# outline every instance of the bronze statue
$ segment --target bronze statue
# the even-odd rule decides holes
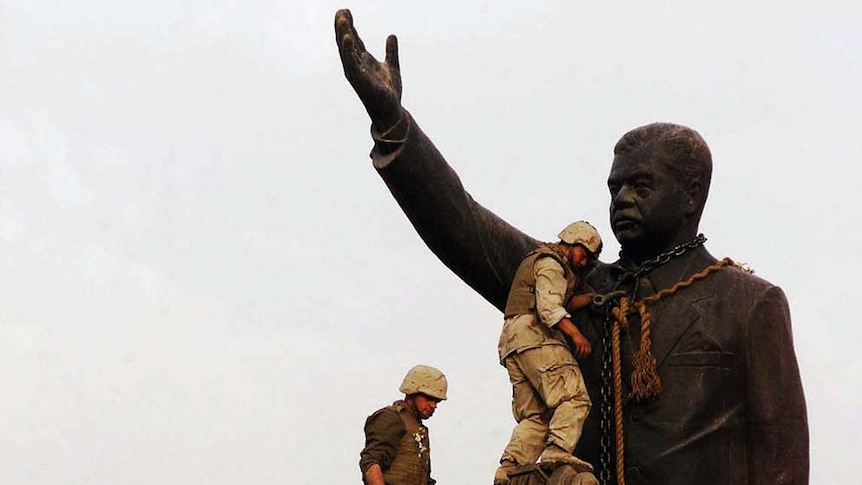
[[[711,153],[700,135],[688,127],[657,122],[628,131],[615,146],[609,178],[611,227],[621,246],[620,258],[612,264],[595,261],[585,268],[576,293],[596,293],[593,303],[574,315],[595,351],[580,363],[594,405],[575,453],[595,466],[603,484],[807,484],[809,459],[806,409],[792,338],[789,311],[783,290],[739,268],[730,259],[718,260],[708,252],[697,230],[710,185]],[[374,166],[421,237],[442,262],[502,312],[512,278],[522,257],[540,244],[472,200],[455,173],[400,103],[401,85],[396,37],[387,38],[385,60],[381,63],[365,50],[347,10],[336,13],[335,32],[345,74],[370,116],[375,147],[371,154]]]

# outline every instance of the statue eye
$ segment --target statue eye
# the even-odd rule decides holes
[[[634,190],[638,197],[644,198],[650,195],[652,188],[649,183],[644,181],[640,181],[642,182],[637,182],[634,186]]]

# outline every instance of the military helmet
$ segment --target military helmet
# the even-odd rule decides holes
[[[599,234],[592,225],[585,221],[577,221],[567,226],[560,232],[558,236],[562,242],[572,245],[579,244],[583,246],[594,255],[598,255],[601,251],[603,243]]]
[[[440,400],[447,400],[447,380],[444,374],[436,368],[420,364],[411,368],[405,376],[400,387],[400,391],[407,395],[421,393]]]

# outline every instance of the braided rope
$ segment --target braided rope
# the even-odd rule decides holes
[[[693,275],[687,280],[677,283],[671,287],[663,290],[651,296],[644,298],[638,302],[641,304],[652,303],[660,299],[670,295],[683,288],[690,286],[695,282],[704,278],[725,266],[740,267],[732,259],[727,257],[707,267],[700,272]]]
[[[621,326],[627,324],[626,314],[629,309],[629,300],[626,298],[621,298],[619,307],[613,309],[615,320],[612,329],[612,354],[613,368],[615,436],[616,465],[615,468],[617,479],[617,485],[625,485],[624,470],[624,445],[623,422],[622,395],[622,380],[620,350],[620,336]]]
[[[641,337],[639,347],[633,356],[632,390],[631,397],[638,401],[650,397],[658,396],[661,392],[661,382],[658,374],[656,361],[651,352],[651,317],[647,307],[647,303],[653,303],[695,283],[726,266],[732,266],[744,271],[751,271],[739,265],[729,258],[724,258],[687,279],[633,304],[626,298],[621,298],[619,306],[613,309],[615,319],[612,329],[612,346],[616,456],[616,469],[617,485],[625,485],[624,468],[624,442],[622,396],[622,384],[620,350],[620,332],[622,327],[628,325],[627,316],[635,310],[641,315]]]

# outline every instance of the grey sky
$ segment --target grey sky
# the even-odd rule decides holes
[[[702,225],[711,253],[747,262],[788,294],[811,425],[812,483],[852,483],[862,471],[854,453],[862,446],[860,329],[853,314],[862,262],[858,187],[862,174],[859,115],[862,110],[862,7],[857,1],[767,2],[648,1],[608,7],[597,2],[539,2],[439,1],[424,7],[397,1],[338,2],[309,0],[144,2],[0,0],[0,362],[0,451],[4,483],[28,485],[357,483],[362,423],[371,411],[397,398],[400,378],[417,361],[438,366],[449,375],[452,390],[430,423],[435,476],[443,484],[489,483],[512,426],[507,375],[495,360],[501,316],[437,261],[420,241],[370,166],[367,116],[341,73],[331,25],[335,9],[350,6],[368,49],[381,57],[386,34],[399,34],[405,105],[447,158],[477,200],[534,237],[552,239],[562,226],[579,217],[595,222],[608,243],[604,259],[611,260],[618,249],[608,227],[606,178],[614,142],[626,130],[651,121],[671,121],[695,127],[710,144],[715,162],[712,190]],[[566,180],[582,180],[585,188],[573,192]]]

